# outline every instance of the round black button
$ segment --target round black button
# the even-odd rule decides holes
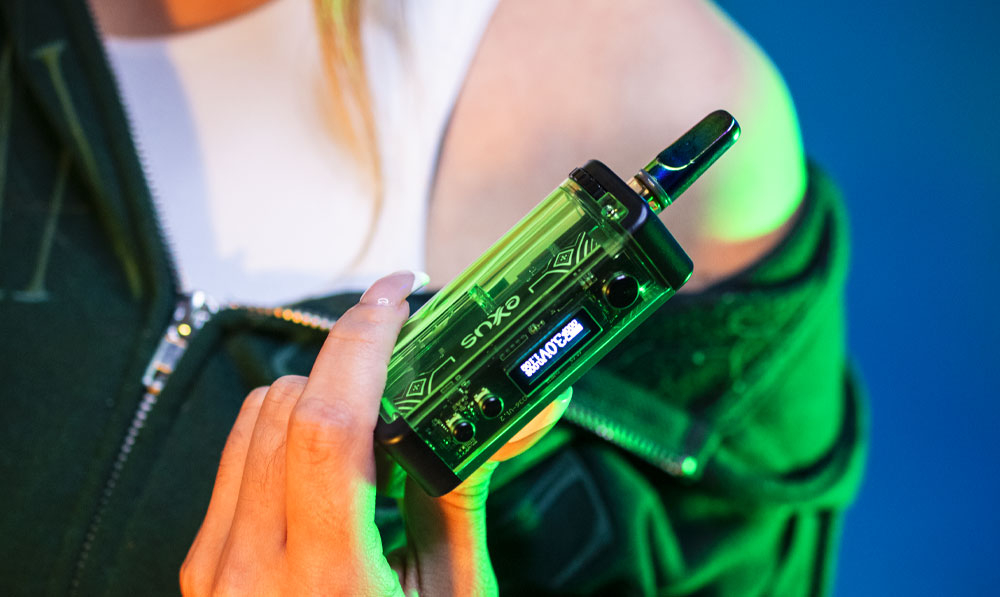
[[[503,402],[501,398],[494,394],[486,394],[479,402],[480,409],[485,417],[489,418],[493,418],[499,415],[503,410]]]
[[[605,298],[610,305],[617,309],[623,309],[629,307],[636,301],[639,291],[639,285],[636,279],[628,274],[620,273],[616,273],[604,284],[603,289]]]
[[[475,429],[472,423],[464,419],[460,419],[451,425],[453,435],[458,442],[463,443],[467,442],[473,438],[475,434]]]

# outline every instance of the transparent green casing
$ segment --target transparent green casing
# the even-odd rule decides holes
[[[678,289],[691,275],[691,261],[642,198],[600,162],[592,161],[577,170],[473,264],[426,303],[405,323],[390,363],[376,439],[430,494],[441,495],[469,476],[528,421],[583,374]],[[521,371],[546,358],[546,369],[527,382]],[[584,329],[570,343],[568,330]]]

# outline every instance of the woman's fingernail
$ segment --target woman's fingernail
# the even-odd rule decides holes
[[[410,290],[410,294],[415,292],[426,286],[430,282],[430,278],[428,274],[424,272],[418,271],[413,272],[414,277],[414,281],[412,286]]]
[[[399,271],[379,279],[371,285],[361,298],[359,302],[363,304],[394,306],[400,305],[410,293],[415,284],[416,276],[412,271]]]

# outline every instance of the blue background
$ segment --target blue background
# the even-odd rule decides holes
[[[721,3],[768,52],[784,74],[797,103],[807,152],[835,175],[847,196],[854,246],[848,290],[849,342],[871,397],[872,430],[869,463],[861,493],[845,524],[835,593],[839,595],[1000,595],[1000,494],[998,490],[1000,409],[995,382],[1000,372],[997,307],[998,244],[997,240],[1000,124],[1000,9],[995,1],[928,2],[924,0],[811,2],[804,3],[769,0],[729,0]]]

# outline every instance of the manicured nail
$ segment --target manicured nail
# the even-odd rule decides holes
[[[360,299],[360,303],[365,304],[391,306],[399,306],[409,294],[414,286],[417,277],[412,271],[399,271],[379,279],[370,286]]]
[[[418,271],[414,271],[414,281],[411,289],[410,294],[416,292],[426,286],[430,282],[430,278],[428,274],[424,272]]]

